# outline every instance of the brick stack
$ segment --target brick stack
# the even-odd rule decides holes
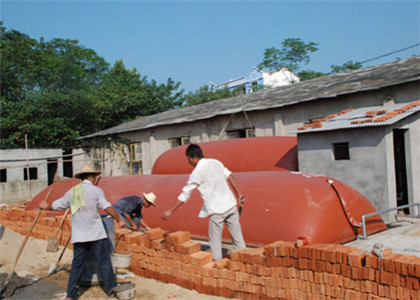
[[[124,229],[116,229],[116,248],[118,253],[132,253],[131,271],[138,275],[156,279],[168,283],[172,283],[207,294],[244,299],[400,299],[420,299],[420,257],[393,253],[391,249],[385,249],[380,256],[358,248],[334,244],[309,244],[305,243],[277,241],[259,248],[240,249],[232,252],[229,258],[225,258],[217,262],[213,262],[211,253],[202,251],[200,243],[191,239],[190,233],[185,231],[165,232],[160,228],[154,228],[145,234]],[[0,211],[0,223],[25,236],[37,213],[12,210]],[[43,213],[35,226],[32,236],[46,240],[53,235],[61,218],[49,216]],[[70,223],[68,218],[65,223],[63,236],[69,235]]]

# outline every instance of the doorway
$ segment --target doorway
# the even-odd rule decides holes
[[[57,165],[57,160],[48,160],[47,163],[48,181],[48,185],[51,185],[54,181],[55,176],[57,171],[58,163]]]
[[[408,129],[394,129],[393,132],[394,156],[395,167],[396,183],[396,196],[397,206],[405,205],[409,204],[408,194],[407,173],[406,157],[405,144],[405,138],[408,132]],[[409,209],[404,209],[404,213],[409,214]]]

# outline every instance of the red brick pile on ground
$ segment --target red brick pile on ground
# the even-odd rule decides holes
[[[239,249],[231,253],[230,257],[213,263],[211,253],[202,251],[200,243],[191,239],[190,233],[185,231],[167,232],[159,228],[155,228],[145,234],[124,229],[116,229],[116,248],[118,253],[132,253],[130,270],[138,275],[156,279],[168,283],[172,283],[207,294],[244,299],[407,299],[420,299],[420,257],[393,253],[391,249],[386,249],[381,257],[359,248],[334,244],[312,244],[278,241],[260,248]],[[0,223],[25,236],[37,212],[28,212],[13,208],[14,209],[0,211]],[[52,217],[43,212],[34,229],[32,236],[46,240],[53,235],[62,217]],[[60,240],[63,245],[70,231],[70,218],[63,224],[64,231]]]

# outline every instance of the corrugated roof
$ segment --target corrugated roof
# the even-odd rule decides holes
[[[298,130],[292,132],[300,134],[315,132],[337,130],[344,129],[365,127],[384,126],[391,125],[407,117],[420,111],[420,99],[409,103],[402,103],[386,106],[380,106],[368,107],[353,109],[349,109],[339,113],[328,116],[324,118],[316,119],[307,124],[303,127],[298,128]]]
[[[334,98],[338,96],[348,94],[379,89],[384,87],[420,80],[420,55],[411,58],[377,66],[357,70],[350,72],[325,76],[285,86],[268,89],[253,93],[226,99],[213,101],[198,105],[164,112],[144,117],[83,137],[88,138],[146,129],[160,126],[177,124],[212,118],[216,116],[225,115],[247,111],[263,110],[291,105],[323,98]]]

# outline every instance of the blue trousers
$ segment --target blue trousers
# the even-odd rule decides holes
[[[138,228],[140,225],[140,218],[136,217],[132,217],[133,222],[137,225]],[[125,216],[121,214],[120,217],[124,220],[127,225],[131,226],[130,222],[128,220]]]
[[[113,290],[117,285],[112,265],[108,239],[102,239],[100,240],[73,244],[73,258],[71,271],[67,289],[67,297],[74,298],[77,296],[77,289],[81,282],[88,254],[91,253],[98,264],[103,282],[105,291],[107,295],[111,295]]]

